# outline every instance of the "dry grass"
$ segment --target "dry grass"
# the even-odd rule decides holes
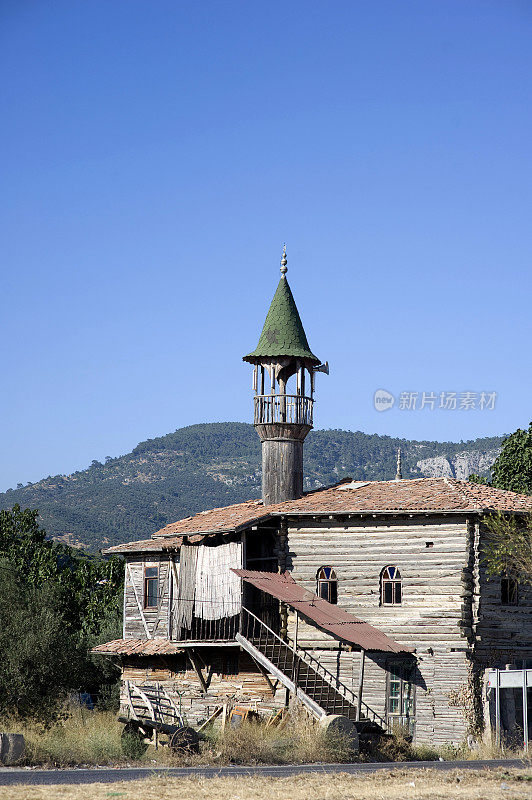
[[[438,749],[438,755],[447,761],[466,760],[494,760],[507,758],[524,760],[527,764],[530,761],[528,753],[526,753],[523,747],[517,747],[497,745],[494,736],[490,739],[487,738],[481,741],[473,748],[468,747],[466,743],[459,745],[446,745]]]
[[[382,771],[373,775],[301,775],[291,778],[210,778],[194,777],[179,779],[163,776],[150,778],[142,781],[101,784],[61,786],[28,786],[0,787],[0,800],[107,800],[112,797],[126,800],[217,800],[317,800],[530,800],[532,796],[532,772],[519,770],[506,771],[498,770],[485,772],[457,770],[447,773],[440,773],[431,770],[419,771],[396,771]]]
[[[2,730],[23,733],[26,743],[26,764],[38,765],[50,767],[64,767],[82,765],[105,765],[120,764],[125,762],[121,747],[120,735],[122,728],[113,712],[78,712],[62,723],[45,730],[36,725],[18,723],[13,721],[2,723]]]
[[[269,727],[249,721],[234,729],[228,728],[223,735],[219,730],[211,730],[203,743],[199,754],[187,756],[174,754],[165,746],[155,747],[150,745],[145,755],[136,762],[145,766],[162,766],[224,764],[275,764],[306,763],[320,761],[344,762],[353,759],[347,741],[337,736],[327,734],[304,713],[292,716],[283,727]],[[36,726],[13,723],[2,723],[1,729],[21,733],[25,736],[27,751],[25,764],[49,767],[64,767],[86,765],[123,765],[135,762],[123,754],[120,738],[122,727],[112,712],[85,712],[81,715],[79,711],[62,723],[45,730]]]
[[[248,722],[235,729],[228,728],[223,735],[219,730],[211,730],[201,744],[200,753],[193,755],[176,755],[162,744],[157,750],[152,744],[138,762],[123,754],[120,736],[123,728],[112,712],[82,712],[78,709],[63,723],[44,730],[38,726],[1,722],[0,729],[22,733],[26,738],[27,754],[23,764],[48,767],[60,767],[110,765],[121,766],[132,764],[157,767],[176,766],[286,764],[325,762],[341,763],[354,760],[387,762],[396,761],[434,760],[441,756],[447,760],[466,759],[489,759],[505,757],[522,757],[523,753],[497,748],[493,745],[484,743],[476,751],[463,747],[448,746],[437,751],[425,746],[412,747],[402,736],[374,740],[356,757],[350,752],[348,740],[326,733],[303,712],[292,714],[282,726],[268,728],[258,723]]]
[[[290,764],[320,762],[347,762],[354,758],[346,738],[325,731],[307,716],[305,712],[292,714],[284,725],[277,727],[266,727],[260,723],[248,722],[235,729],[227,729],[223,735],[218,731],[212,731],[203,749],[210,762],[225,764]]]

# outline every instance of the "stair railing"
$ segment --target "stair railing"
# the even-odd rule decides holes
[[[292,673],[291,677],[297,677],[298,668],[296,664],[299,659],[305,663],[344,698],[350,705],[356,708],[358,704],[358,695],[344,684],[315,657],[299,647],[295,647],[282,639],[259,618],[243,606],[242,613],[241,635],[257,645],[259,650],[267,647],[269,638],[279,643],[282,647],[291,651],[293,658]],[[361,711],[364,710],[364,717],[379,725],[385,730],[389,730],[387,721],[361,700]],[[282,669],[281,665],[277,665]]]

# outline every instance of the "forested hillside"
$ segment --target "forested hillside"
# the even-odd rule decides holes
[[[252,426],[244,423],[206,423],[180,429],[168,435],[140,443],[130,454],[107,460],[105,464],[94,461],[88,469],[68,475],[59,475],[0,494],[0,508],[11,508],[16,502],[22,507],[38,508],[43,525],[50,535],[70,543],[80,543],[93,550],[123,541],[147,537],[168,523],[202,510],[260,496],[260,442]],[[500,448],[502,436],[457,443],[419,442],[341,430],[315,430],[308,435],[305,447],[305,484],[307,489],[330,484],[348,475],[356,479],[389,479],[395,476],[397,447],[401,447],[403,455],[403,477],[444,474],[467,477],[470,472],[486,475]]]

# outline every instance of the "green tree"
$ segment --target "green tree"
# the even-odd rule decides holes
[[[53,585],[33,585],[22,579],[14,564],[7,559],[0,561],[0,651],[2,655],[2,665],[0,671],[0,715],[36,720],[49,724],[61,717],[63,701],[68,691],[77,688],[81,677],[80,669],[83,659],[80,639],[64,618]]]
[[[532,518],[529,516],[525,518],[520,518],[497,513],[487,518],[486,523],[488,534],[487,541],[483,551],[489,577],[502,576],[514,578],[523,583],[532,584]]]
[[[492,468],[492,483],[494,487],[521,493],[532,494],[532,421],[527,430],[518,429],[505,440],[501,451]]]
[[[0,651],[3,657],[0,685],[0,712],[8,709],[20,716],[50,721],[60,715],[63,698],[70,691],[89,691],[109,698],[118,677],[118,669],[106,659],[90,657],[90,648],[104,639],[121,636],[123,566],[119,558],[107,560],[80,552],[46,538],[46,533],[38,524],[38,511],[16,507],[0,512],[0,554],[3,581],[0,593]]]
[[[491,485],[489,481],[488,481],[486,477],[477,474],[471,473],[473,474],[470,474],[468,479],[470,482],[479,484],[484,485]]]
[[[532,584],[532,518],[510,516],[498,513],[491,515],[487,520],[488,537],[484,550],[484,556],[488,575],[513,577],[524,583]],[[488,485],[501,489],[532,495],[532,422],[527,430],[519,429],[504,440],[502,449],[492,468],[492,481]],[[479,483],[484,483],[483,479],[471,474],[468,480]]]

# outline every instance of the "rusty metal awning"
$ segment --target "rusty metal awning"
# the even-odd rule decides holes
[[[299,584],[287,573],[280,574],[240,569],[232,570],[248,583],[285,603],[298,612],[301,616],[338,640],[346,642],[363,650],[400,653],[412,653],[413,649],[397,642],[375,627],[359,619],[345,610],[322,599]]]

